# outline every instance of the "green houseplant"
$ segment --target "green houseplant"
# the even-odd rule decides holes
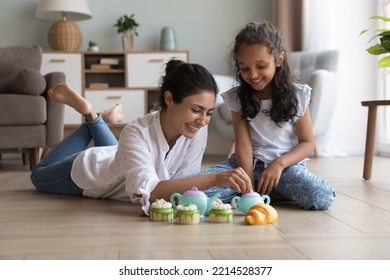
[[[372,32],[376,33],[369,41],[369,43],[376,38],[379,38],[379,43],[377,43],[371,46],[367,49],[368,53],[375,55],[385,55],[378,62],[378,67],[381,68],[390,67],[390,29],[380,28],[375,28],[373,29],[366,29],[361,31],[360,35],[361,35],[367,32]],[[373,16],[369,18],[372,19],[377,19],[381,20],[385,22],[390,22],[390,17],[378,16]]]
[[[89,41],[88,46],[89,46],[88,51],[98,51],[99,49],[98,45],[97,43],[93,41]]]
[[[114,26],[117,27],[117,33],[121,34],[133,34],[137,36],[138,36],[137,27],[139,27],[139,23],[134,19],[135,14],[131,14],[130,16],[126,15],[124,15],[118,18],[116,24],[115,22]]]
[[[122,38],[123,48],[125,50],[132,50],[133,46],[133,39],[134,35],[138,37],[137,27],[139,27],[139,23],[134,19],[134,14],[129,15],[131,16],[125,15],[124,15],[118,18],[116,23],[114,25],[117,29],[117,34],[122,34]]]

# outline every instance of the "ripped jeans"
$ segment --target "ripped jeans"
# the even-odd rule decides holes
[[[284,169],[281,175],[278,186],[273,189],[272,193],[279,195],[293,202],[298,206],[307,210],[324,210],[329,208],[336,196],[335,191],[327,182],[309,171],[306,166],[306,162],[303,161]],[[233,153],[227,160],[212,166],[200,172],[202,174],[214,173],[233,169],[237,167],[235,155]],[[219,193],[223,202],[230,203],[232,198],[237,195],[239,195],[232,187],[223,188],[213,187],[204,191],[208,197],[218,193]],[[257,185],[259,176],[265,170],[265,164],[261,161],[258,160],[253,170],[254,182],[254,186]]]

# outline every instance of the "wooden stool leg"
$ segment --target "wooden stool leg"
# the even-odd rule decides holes
[[[28,154],[24,152],[22,154],[22,159],[24,167],[26,164],[27,166],[27,160]]]
[[[33,148],[30,154],[30,169],[33,169],[40,161],[42,155],[42,151],[44,151],[40,148]]]
[[[375,140],[376,120],[377,106],[369,106],[368,116],[367,127],[366,142],[364,160],[364,164],[363,177],[365,180],[369,180],[371,178],[374,153]]]

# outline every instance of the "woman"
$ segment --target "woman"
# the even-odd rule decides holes
[[[100,114],[96,113],[90,103],[65,84],[60,84],[48,92],[55,101],[69,105],[85,117],[85,122],[73,133],[54,148],[32,171],[31,178],[34,185],[39,191],[64,194],[82,195],[86,197],[111,199],[140,203],[145,214],[148,214],[150,203],[161,198],[168,200],[173,192],[182,193],[196,185],[200,191],[215,186],[222,188],[230,186],[239,193],[252,190],[251,180],[241,167],[217,173],[192,176],[200,171],[201,163],[207,140],[207,125],[210,121],[216,96],[217,86],[213,77],[205,68],[197,64],[191,64],[176,60],[170,60],[166,66],[166,74],[162,78],[160,94],[160,109],[130,123],[122,130],[118,143]],[[92,139],[95,147],[87,148]]]

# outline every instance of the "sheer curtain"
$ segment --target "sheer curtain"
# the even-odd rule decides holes
[[[330,29],[331,27],[330,0],[304,0],[304,26],[303,30],[304,34],[303,39],[303,50],[310,51],[316,51],[329,50],[331,47],[331,34]]]
[[[390,156],[390,108],[387,106],[383,107],[378,107],[378,135],[377,139],[378,143],[378,150],[379,154],[383,155]],[[390,99],[390,69],[386,68],[387,69],[378,69],[378,75],[379,83],[378,88],[379,92],[378,95],[378,99]],[[378,15],[382,15],[390,18],[390,0],[377,0],[378,11]],[[390,23],[384,24],[378,20],[379,25],[378,28],[390,28]]]
[[[274,0],[273,23],[280,31],[283,37],[286,47],[290,51],[316,51],[331,49],[331,42],[330,29],[331,25],[330,18],[330,0]]]

